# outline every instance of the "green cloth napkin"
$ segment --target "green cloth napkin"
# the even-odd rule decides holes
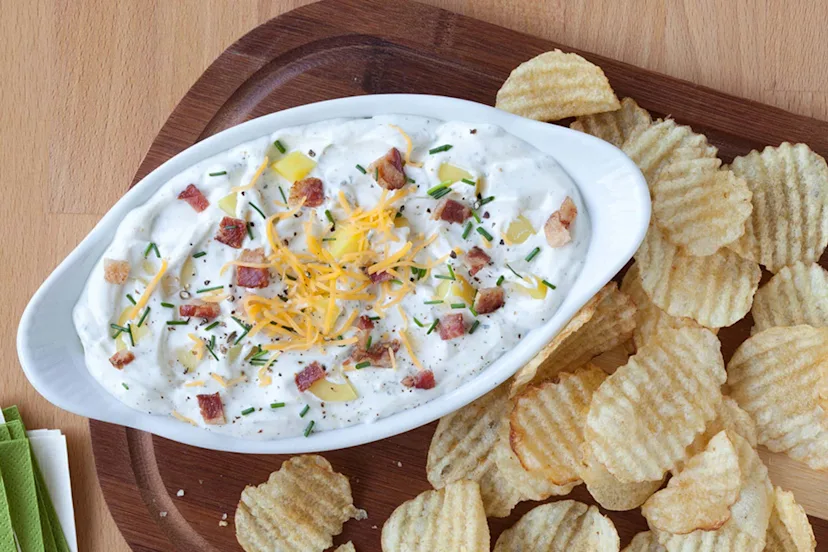
[[[2,473],[0,473],[0,552],[17,552],[17,550],[14,539],[13,527],[5,490],[5,485],[3,480]]]
[[[40,513],[31,454],[27,439],[13,439],[0,442],[0,472],[3,478],[12,524],[22,552],[41,552],[45,550],[43,534],[40,518]],[[12,421],[7,426],[20,423]]]

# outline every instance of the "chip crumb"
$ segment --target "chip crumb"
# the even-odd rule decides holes
[[[218,523],[219,526],[222,527],[226,527],[228,526],[228,522],[224,520],[220,520]]]
[[[226,514],[225,512],[222,516],[222,520],[226,520],[228,516],[227,512]]]
[[[403,466],[402,462],[398,461],[397,464],[397,466],[401,468],[402,466],[403,468]]]
[[[185,495],[185,491],[183,489],[179,489],[176,494],[177,497],[182,497]]]
[[[167,517],[167,511],[161,511],[160,513],[159,511],[159,515],[162,519],[163,518]]]
[[[204,480],[200,479],[198,481],[200,485],[203,485],[203,481]]]

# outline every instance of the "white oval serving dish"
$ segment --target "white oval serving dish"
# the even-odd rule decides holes
[[[58,407],[86,417],[139,429],[190,445],[219,450],[248,453],[302,453],[337,449],[358,445],[395,435],[428,423],[473,401],[510,377],[558,333],[568,320],[627,263],[642,241],[648,227],[651,206],[647,184],[635,164],[618,149],[599,139],[567,128],[522,118],[486,105],[447,97],[404,94],[389,94],[344,98],[306,105],[263,116],[224,131],[195,144],[154,170],[125,194],[37,290],[21,318],[16,341],[22,369],[38,392]],[[592,235],[582,272],[555,315],[542,326],[528,333],[512,351],[502,356],[479,375],[453,391],[420,406],[370,423],[296,437],[267,441],[246,439],[211,432],[179,421],[171,417],[151,415],[129,408],[103,389],[86,368],[82,346],[74,330],[72,312],[92,268],[103,253],[120,222],[131,209],[146,202],[161,185],[186,168],[202,160],[278,129],[343,117],[367,117],[383,114],[404,114],[475,123],[493,123],[554,157],[578,186],[592,224]]]

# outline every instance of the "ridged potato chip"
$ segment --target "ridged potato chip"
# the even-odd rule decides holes
[[[801,324],[800,326],[770,328],[751,337],[738,348],[727,367],[730,394],[756,422],[758,433],[758,442],[774,452],[782,452],[816,470],[828,470],[828,397],[820,397],[820,386],[828,377],[828,328],[815,328]]]
[[[611,520],[602,515],[596,507],[570,500],[565,500],[536,507],[528,512],[512,527],[500,535],[493,552],[617,552],[620,547],[619,537]]]
[[[828,242],[828,166],[823,158],[815,153],[805,144],[792,144],[785,142],[776,147],[767,147],[760,153],[755,150],[745,156],[734,159],[730,167],[735,174],[744,178],[753,195],[753,211],[746,225],[746,233],[729,247],[744,257],[758,262],[774,273],[798,261],[809,263],[818,261]]]
[[[615,110],[619,108],[620,104],[606,77],[600,68],[576,54],[553,50],[539,55],[521,64],[513,70],[498,92],[496,100],[497,108],[525,117],[542,121],[554,121],[566,118]]]
[[[765,540],[773,503],[773,490],[767,475],[767,469],[756,452],[747,441],[737,434],[727,434],[738,454],[741,483],[738,500],[731,506],[731,517],[719,528],[712,531],[699,530],[683,535],[675,535],[664,532],[656,531],[660,543],[670,552],[762,552],[765,545]]]
[[[608,510],[617,511],[624,511],[631,510],[640,506],[662,486],[663,480],[623,483],[619,481],[599,462],[595,458],[588,446],[585,442],[582,448],[581,463],[579,467],[579,475],[585,484],[589,493],[598,504]]]
[[[673,160],[659,172],[658,176],[650,185],[653,215],[656,224],[670,242],[684,248],[692,255],[701,256],[711,255],[724,246],[738,239],[745,231],[745,223],[752,211],[751,193],[744,180],[730,171],[719,171],[720,159],[707,157],[705,148],[684,148],[677,151]]]
[[[356,551],[355,547],[351,541],[348,542],[336,548],[334,552],[356,552]]]
[[[703,151],[703,155],[711,159],[715,158],[717,154],[717,149],[709,145],[705,136],[700,134],[694,133],[690,127],[676,124],[672,119],[656,120],[646,128],[641,128],[631,134],[621,148],[638,166],[648,183],[652,186],[662,169],[669,165],[675,157],[677,152],[686,148],[697,148]]]
[[[620,148],[630,135],[649,126],[652,121],[650,114],[642,108],[631,98],[627,97],[622,100],[618,110],[579,117],[571,124],[570,128],[595,136]]]
[[[538,472],[558,486],[580,480],[578,474],[585,419],[593,393],[608,376],[599,368],[588,364],[572,373],[561,373],[554,379],[527,388],[515,397],[515,405],[510,416],[510,444],[523,465],[529,472]]]
[[[708,425],[703,433],[697,437],[687,450],[685,455],[686,459],[690,459],[704,450],[712,438],[724,430],[737,433],[745,439],[753,447],[757,447],[757,431],[756,426],[749,414],[739,407],[737,402],[726,394],[717,409],[717,416]],[[673,470],[674,476],[685,467],[682,461]]]
[[[756,293],[751,311],[754,321],[753,334],[775,326],[792,326],[805,324],[816,327],[828,327],[828,272],[816,263],[806,264],[797,262],[791,266],[783,267],[763,286]]]
[[[656,535],[650,531],[635,534],[629,545],[622,550],[622,552],[666,552],[665,548],[661,546]]]
[[[812,552],[816,550],[816,543],[812,527],[804,510],[795,500],[793,493],[784,490],[775,486],[774,493],[774,503],[766,538],[765,552]]]
[[[654,304],[644,290],[641,284],[641,276],[638,263],[633,263],[624,276],[620,290],[630,296],[636,306],[636,326],[634,332],[634,341],[637,348],[643,347],[651,336],[664,329],[679,329],[683,327],[697,328],[701,327],[696,321],[690,318],[680,318],[671,316]]]
[[[381,544],[383,552],[431,552],[439,550],[451,551],[486,552],[490,550],[490,536],[479,488],[477,482],[461,480],[448,485],[443,489],[426,491],[397,507],[382,527]]]
[[[687,448],[715,416],[722,397],[720,388],[726,377],[719,341],[709,330],[684,328],[679,330],[665,330],[654,337],[601,385],[593,396],[586,422],[585,437],[596,459],[623,483],[660,480],[668,470],[684,459]]]
[[[365,519],[365,512],[354,507],[348,479],[344,475],[334,472],[329,462],[320,455],[303,455],[284,461],[279,471],[273,472],[266,483],[244,488],[235,515],[236,536],[239,543],[246,552],[298,551],[305,552],[316,550],[320,552],[332,546],[332,537],[342,532],[343,524],[350,518]]]
[[[647,519],[649,526],[653,529],[674,534],[686,534],[696,530],[715,530],[722,526],[731,516],[730,508],[737,500],[741,483],[741,477],[737,453],[726,432],[722,431],[711,439],[705,450],[688,460],[683,470],[669,481],[667,487],[655,493],[642,505],[642,515]]]
[[[635,325],[635,305],[629,297],[618,290],[617,284],[610,282],[599,291],[570,321],[555,338],[514,376],[511,391],[513,396],[529,383],[542,381],[552,377],[560,372],[572,370],[584,364],[594,357],[628,341],[632,336]]]
[[[499,436],[499,427],[504,421],[511,406],[508,395],[508,383],[502,385],[461,409],[441,418],[429,447],[426,470],[429,482],[438,489],[461,479],[478,481],[487,517],[505,517],[510,513],[515,504],[521,500],[521,493],[501,474],[492,451]]]
[[[761,275],[761,269],[755,262],[743,259],[725,247],[708,257],[697,257],[689,254],[664,238],[660,231],[651,224],[650,230],[635,256],[640,271],[642,287],[655,305],[675,317],[688,317],[709,328],[718,328],[732,325],[745,316],[750,309]]]

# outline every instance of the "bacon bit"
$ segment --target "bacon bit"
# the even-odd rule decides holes
[[[464,259],[469,269],[469,273],[472,277],[491,262],[491,257],[479,247],[473,246],[467,253]]]
[[[382,271],[368,275],[372,283],[379,283],[387,281],[393,279],[393,275],[386,271]]]
[[[124,284],[128,278],[130,271],[130,265],[128,261],[116,260],[105,258],[104,261],[104,277],[106,282],[113,284]]]
[[[399,351],[401,344],[397,339],[381,341],[373,344],[370,348],[366,348],[368,336],[368,331],[360,333],[359,339],[350,355],[350,359],[356,363],[368,360],[373,367],[389,368],[393,365],[391,354]]]
[[[184,304],[179,306],[179,315],[182,317],[194,317],[209,320],[215,319],[220,313],[220,305],[213,303],[202,303],[198,303]]]
[[[465,326],[463,316],[460,312],[455,314],[449,314],[441,317],[438,327],[439,334],[442,340],[450,340],[465,335]]]
[[[411,387],[419,389],[430,389],[436,386],[434,375],[431,370],[425,370],[419,372],[413,376],[406,376],[401,383],[405,386],[411,388]]]
[[[123,369],[124,366],[132,362],[135,358],[134,354],[130,351],[123,350],[115,353],[109,359],[110,363],[117,369]]]
[[[368,331],[373,330],[375,326],[373,321],[367,315],[361,315],[357,322],[357,327],[359,330]]]
[[[211,394],[200,394],[196,395],[202,417],[205,423],[209,425],[222,425],[226,423],[224,408],[219,392]]]
[[[372,163],[369,167],[369,174],[372,176],[376,175],[377,184],[381,187],[390,190],[396,190],[401,188],[406,184],[407,180],[403,168],[403,161],[400,152],[395,148],[391,148],[385,155]]]
[[[267,268],[256,268],[240,266],[236,266],[236,281],[239,286],[247,288],[263,288],[268,286],[270,282],[269,277],[269,273]],[[252,250],[244,249],[241,255],[239,256],[238,261],[248,263],[263,263],[266,261],[263,247]]]
[[[231,247],[238,249],[241,248],[242,244],[247,233],[246,221],[226,216],[221,220],[218,232],[215,237],[216,240]]]
[[[303,207],[319,207],[324,201],[324,190],[322,180],[311,177],[297,181],[292,185],[289,196],[289,205],[299,205],[304,198]]]
[[[435,220],[442,220],[451,223],[462,223],[471,216],[471,209],[467,206],[455,200],[446,198],[439,202],[435,210],[432,218]]]
[[[504,292],[502,287],[492,287],[490,288],[484,288],[479,290],[474,301],[474,309],[479,314],[487,314],[495,311],[504,305]]]
[[[202,212],[209,206],[209,202],[200,190],[193,184],[190,184],[178,195],[178,199],[186,201],[196,212]]]
[[[295,382],[300,392],[303,392],[310,388],[315,382],[321,379],[325,376],[325,367],[318,362],[314,361],[299,372],[295,374]]]
[[[551,247],[556,248],[561,247],[571,241],[571,235],[569,229],[572,223],[575,219],[578,213],[577,208],[571,197],[567,196],[563,202],[559,210],[553,212],[545,224],[544,227],[547,242]]]

